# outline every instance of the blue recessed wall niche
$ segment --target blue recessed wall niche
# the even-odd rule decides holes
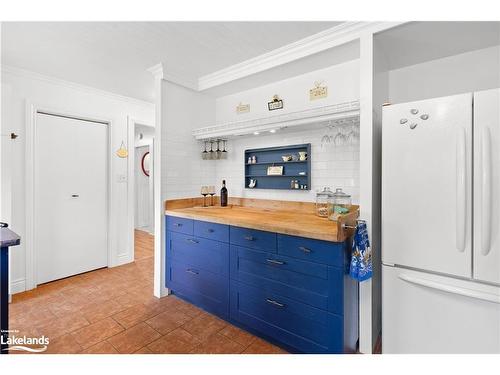
[[[263,148],[245,150],[244,156],[245,174],[245,188],[250,189],[270,189],[293,190],[311,190],[311,144],[299,144],[286,146]],[[283,171],[282,175],[267,175],[269,166],[283,167]],[[300,153],[306,153],[307,157],[305,160],[300,160]],[[292,185],[292,181],[297,181],[299,188],[297,189]],[[284,161],[283,156],[289,156],[291,160]],[[251,180],[255,181],[255,186],[251,187]]]

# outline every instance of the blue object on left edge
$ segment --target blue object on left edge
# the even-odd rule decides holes
[[[352,245],[352,255],[349,275],[356,280],[363,281],[372,277],[372,257],[367,228],[365,221],[359,220],[357,226]]]

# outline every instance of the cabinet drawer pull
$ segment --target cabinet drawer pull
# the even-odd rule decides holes
[[[272,259],[266,259],[267,262],[273,264],[280,265],[284,265],[285,263],[285,262]]]
[[[186,269],[186,273],[187,272],[194,275],[198,275],[199,273],[200,272],[190,269]]]
[[[180,227],[184,224],[180,223],[174,223],[172,224],[176,227]]]
[[[252,236],[244,236],[244,239],[250,241],[254,241],[254,237]]]
[[[208,234],[209,233],[213,233],[214,231],[214,229],[207,229]]]
[[[191,243],[197,244],[200,242],[197,240],[191,239],[187,239],[185,240]]]
[[[299,249],[305,253],[310,253],[312,252],[309,248],[302,246],[300,246]]]
[[[285,306],[285,304],[283,304],[271,299],[266,299],[266,302],[273,305],[274,306],[281,308],[284,308]]]

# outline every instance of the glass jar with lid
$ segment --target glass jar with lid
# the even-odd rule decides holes
[[[351,207],[351,197],[348,193],[343,192],[341,188],[337,188],[335,192],[331,194],[330,201],[329,210],[328,208],[329,215],[330,220],[337,220],[339,215],[348,213]]]
[[[331,198],[333,194],[333,192],[328,187],[324,187],[324,189],[316,194],[316,214],[321,217],[328,217],[329,215],[329,208],[331,204]]]

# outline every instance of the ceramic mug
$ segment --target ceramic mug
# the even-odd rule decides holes
[[[299,156],[299,160],[302,161],[308,160],[307,159],[307,152],[298,152]]]

